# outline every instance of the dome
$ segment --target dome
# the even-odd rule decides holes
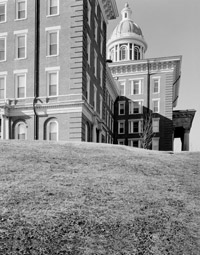
[[[138,25],[133,21],[132,16],[132,11],[127,2],[121,12],[122,16],[122,20],[119,23],[115,28],[112,33],[110,39],[109,39],[107,44],[108,50],[112,48],[113,46],[113,44],[120,44],[125,42],[132,43],[136,45],[140,45],[141,48],[143,48],[143,52],[146,52],[147,48],[147,44],[142,33],[142,31]]]

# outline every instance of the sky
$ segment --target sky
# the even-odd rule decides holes
[[[108,39],[111,33],[121,19],[121,11],[124,7],[127,1],[133,12],[132,14],[132,18],[137,25],[141,28],[145,39],[148,45],[148,48],[145,55],[145,58],[163,57],[172,56],[182,56],[181,77],[179,98],[177,106],[174,110],[196,109],[196,112],[190,133],[190,151],[200,151],[200,62],[200,32],[199,28],[200,24],[200,0],[121,0],[116,0],[119,16],[116,20],[109,21],[108,28]],[[179,151],[181,147],[180,139],[176,139],[175,144],[175,151]]]

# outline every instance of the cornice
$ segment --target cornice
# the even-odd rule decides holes
[[[99,4],[101,8],[105,21],[108,23],[108,20],[116,19],[119,15],[117,7],[116,0],[98,0],[99,2]]]
[[[114,98],[114,100],[119,96],[120,92],[120,91],[111,73],[111,71],[109,67],[108,66],[107,64],[106,73],[106,87],[108,87],[110,88],[107,88],[112,94]],[[109,84],[109,86],[107,86],[107,81]]]

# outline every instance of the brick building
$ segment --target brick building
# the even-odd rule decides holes
[[[140,28],[132,19],[132,11],[127,3],[121,13],[123,18],[116,27],[107,43],[108,57],[112,62],[109,66],[113,76],[118,81],[120,88],[120,94],[115,103],[115,125],[114,135],[115,133],[114,143],[123,145],[127,145],[137,147],[144,147],[144,140],[142,134],[147,121],[151,127],[148,135],[152,135],[152,142],[150,148],[157,150],[173,150],[174,131],[173,114],[173,108],[177,105],[177,101],[179,94],[179,90],[181,66],[181,56],[167,57],[149,59],[145,59],[145,53],[147,49],[147,44]]]
[[[113,107],[116,96],[116,88],[111,85],[108,89],[109,84],[114,82],[111,75],[107,83],[106,73],[110,72],[106,66],[106,29],[108,21],[117,17],[118,13],[115,0],[51,0],[39,1],[17,0],[13,1],[3,0],[0,4],[0,98],[1,120],[1,139],[56,140],[89,141],[99,142],[104,141],[113,141],[113,132],[111,132],[113,123]],[[109,111],[109,123],[105,120]],[[108,100],[109,105],[105,104]]]

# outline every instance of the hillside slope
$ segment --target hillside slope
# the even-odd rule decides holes
[[[36,142],[2,141],[0,145],[0,254],[8,255],[23,254],[34,254],[38,255],[49,254],[82,254],[93,255],[97,254],[116,255],[127,254],[134,255],[172,255],[200,255],[200,153],[172,153],[148,151],[122,146],[86,143],[58,143]]]

